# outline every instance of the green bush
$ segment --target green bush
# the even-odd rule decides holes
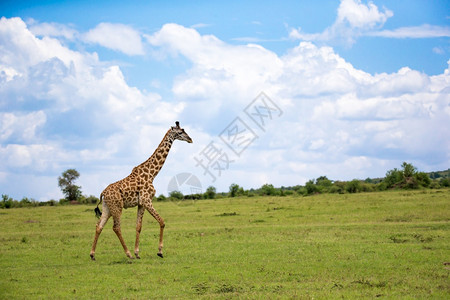
[[[234,197],[239,196],[244,194],[244,192],[243,188],[238,185],[239,184],[232,184],[230,185],[229,190],[229,195],[230,197]]]
[[[216,195],[216,188],[213,186],[209,186],[206,191],[204,195],[206,199],[214,199]]]
[[[162,194],[160,194],[156,199],[156,201],[165,201],[168,199]]]
[[[327,188],[332,186],[332,181],[330,180],[325,176],[320,176],[320,177],[316,179],[316,185],[322,187]]]
[[[289,196],[294,194],[294,191],[292,190],[282,190],[282,192],[285,196]]]
[[[314,180],[309,180],[305,185],[306,193],[307,195],[316,194],[320,192],[319,188],[318,187],[314,182]]]
[[[403,175],[401,171],[396,168],[395,168],[392,170],[387,171],[385,178],[383,181],[385,184],[387,189],[388,188],[392,188],[401,183],[403,179]]]
[[[13,202],[14,200],[10,197],[7,195],[2,195],[2,197],[1,208],[5,208],[8,209],[13,207]]]
[[[346,189],[346,182],[338,181],[336,181],[333,185],[333,190],[336,190],[337,193],[341,194],[345,193]]]
[[[416,180],[418,185],[424,187],[429,187],[430,183],[431,185],[431,180],[427,174],[423,172],[417,172],[413,175]]]
[[[449,178],[441,178],[439,182],[442,187],[450,187],[450,182]]]
[[[77,201],[81,204],[96,204],[99,200],[98,198],[93,195],[88,196],[82,195],[84,196],[80,196]]]
[[[359,180],[355,179],[351,181],[346,183],[346,187],[345,188],[347,192],[352,193],[356,193],[361,191],[361,185]]]
[[[433,189],[437,189],[441,188],[441,186],[438,180],[432,180],[431,184],[430,182],[429,188]]]
[[[390,170],[386,173],[386,177],[383,181],[387,188],[393,188],[416,189],[422,187],[427,187],[431,184],[431,180],[426,173],[422,172],[418,172],[416,167],[409,163],[403,162],[401,170],[396,169]]]
[[[361,182],[360,185],[361,187],[361,191],[364,192],[373,192],[377,189],[376,188],[375,184],[365,182]]]
[[[169,195],[171,199],[183,200],[184,196],[183,195],[180,191],[175,191],[177,190],[170,192]]]
[[[327,189],[327,191],[330,193],[334,193],[332,194],[337,193],[344,193],[345,190],[339,186],[335,184],[334,185]]]
[[[261,195],[265,196],[265,195],[269,196],[273,196],[278,194],[277,190],[276,190],[272,184],[265,184],[260,188],[261,194]]]

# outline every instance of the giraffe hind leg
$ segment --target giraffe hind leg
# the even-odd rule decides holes
[[[142,224],[143,216],[145,211],[145,207],[141,206],[138,206],[137,216],[136,227],[136,238],[134,254],[137,259],[140,259],[139,253],[139,249],[140,233],[142,228]]]
[[[98,239],[102,231],[104,226],[110,217],[111,215],[109,209],[105,203],[103,203],[103,213],[102,213],[100,218],[97,223],[96,227],[96,231],[95,235],[94,240],[90,254],[91,259],[95,261],[95,252]]]

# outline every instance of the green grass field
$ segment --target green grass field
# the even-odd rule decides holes
[[[112,219],[108,222],[99,240],[95,261],[90,260],[89,254],[94,234],[96,220],[92,206],[62,206],[0,210],[0,299],[59,298],[98,299],[199,298],[250,298],[254,299],[273,298],[327,299],[334,298],[450,298],[450,242],[450,189],[440,190],[404,191],[300,197],[245,197],[181,202],[158,202],[154,205],[166,222],[164,259],[157,257],[159,226],[149,213],[145,213],[140,248],[141,260],[128,260],[112,229]],[[134,248],[136,208],[125,210],[122,219],[122,230],[129,249]]]

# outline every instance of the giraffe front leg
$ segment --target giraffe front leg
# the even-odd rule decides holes
[[[139,244],[140,234],[142,227],[142,221],[145,210],[145,207],[139,205],[137,213],[136,232],[136,238],[134,254],[137,259],[140,259],[139,252]]]
[[[149,212],[158,222],[160,226],[160,234],[158,251],[157,255],[162,258],[163,258],[162,247],[163,249],[163,236],[165,225],[163,218],[158,214],[151,204],[146,207]]]
[[[160,228],[160,234],[159,245],[158,250],[159,250],[157,254],[159,257],[163,258],[162,250],[163,246],[163,236],[165,225],[163,220],[161,217]]]

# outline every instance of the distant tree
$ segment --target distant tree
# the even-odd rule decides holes
[[[4,208],[8,209],[12,207],[13,206],[13,202],[14,200],[10,197],[7,195],[2,194],[2,201],[1,205],[3,209]]]
[[[77,201],[81,196],[81,187],[76,185],[75,186],[75,182],[79,177],[80,176],[79,172],[74,169],[68,169],[62,173],[62,176],[58,177],[58,184],[62,191],[65,196],[65,199],[70,202],[71,201]]]
[[[261,192],[261,195],[276,195],[277,193],[277,191],[272,184],[265,184],[260,188]]]
[[[206,191],[205,193],[205,197],[208,199],[214,199],[216,195],[216,188],[213,186],[209,186]]]
[[[332,181],[330,180],[325,176],[320,176],[320,177],[316,179],[316,185],[324,187],[330,187],[332,185]]]
[[[422,172],[418,172],[416,167],[409,163],[403,161],[401,170],[396,169],[390,170],[386,173],[386,177],[383,181],[387,188],[400,188],[413,189],[421,187],[427,187],[430,185],[431,181],[429,177],[426,173]]]
[[[402,163],[402,167],[403,177],[406,178],[413,177],[417,172],[417,168],[413,166],[413,165],[406,162],[404,162]]]
[[[234,183],[230,185],[229,189],[229,193],[230,197],[234,197],[238,195],[240,188],[238,184],[234,184]]]
[[[368,177],[369,178],[367,178],[363,181],[366,183],[371,183],[369,184],[374,183],[374,180]]]
[[[32,202],[32,200],[26,197],[23,197],[21,201],[20,199],[20,207],[24,207],[31,206]]]
[[[419,185],[425,187],[429,187],[431,183],[431,180],[427,174],[423,172],[416,172],[414,175],[414,177]]]
[[[386,185],[387,188],[393,188],[395,185],[400,183],[403,179],[403,175],[401,171],[400,171],[396,168],[393,169],[388,171],[387,172],[383,181]]]
[[[319,189],[315,183],[315,180],[313,179],[311,180],[310,180],[305,184],[306,194],[309,195],[319,193]]]

